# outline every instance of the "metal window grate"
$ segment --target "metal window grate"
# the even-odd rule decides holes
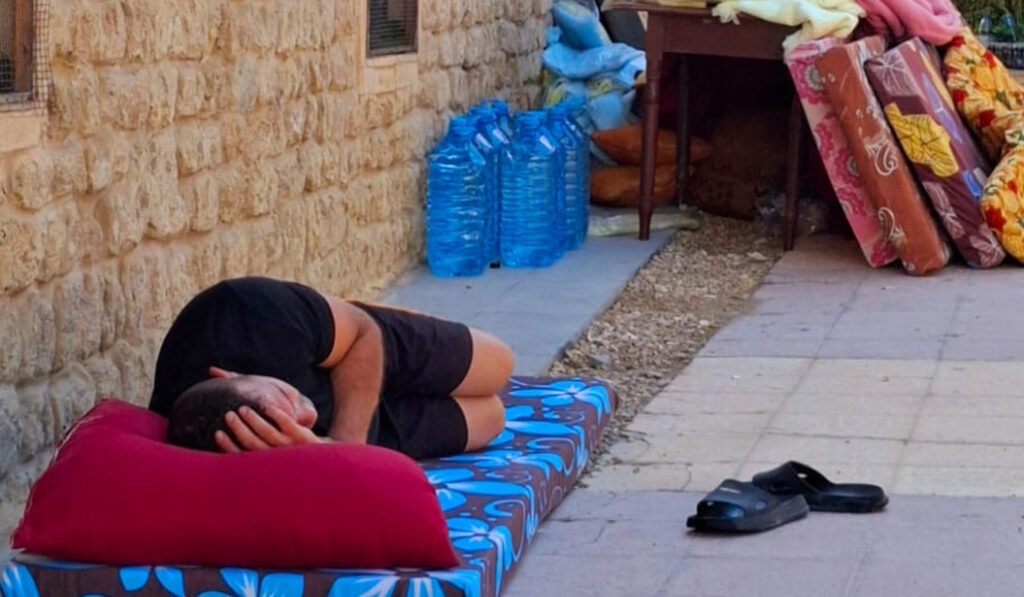
[[[416,52],[417,46],[417,22],[418,0],[368,0],[368,21],[367,50],[370,57]]]
[[[50,0],[0,0],[0,113],[11,112],[44,114],[47,107],[52,76],[48,48],[48,36]]]

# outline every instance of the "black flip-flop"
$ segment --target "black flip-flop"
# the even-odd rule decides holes
[[[868,513],[881,511],[888,504],[888,497],[880,486],[865,484],[835,484],[813,468],[798,462],[790,461],[772,470],[756,474],[752,479],[753,484],[775,495],[802,495],[812,511],[851,513]]]
[[[809,511],[807,503],[801,495],[785,496],[775,496],[752,484],[730,479],[726,479],[697,505],[697,514],[689,517],[686,525],[698,531],[745,533],[761,532],[804,517]]]

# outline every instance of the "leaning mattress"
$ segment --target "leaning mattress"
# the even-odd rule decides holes
[[[610,420],[617,401],[613,390],[604,382],[580,379],[513,378],[503,392],[507,421],[505,431],[483,451],[421,462],[422,467],[433,485],[448,522],[450,538],[462,563],[459,568],[437,571],[407,570],[269,570],[180,566],[140,566],[123,567],[54,561],[30,554],[20,554],[0,571],[0,593],[4,597],[148,597],[293,597],[306,596],[329,597],[490,597],[497,596],[518,564],[540,524],[573,487]]]

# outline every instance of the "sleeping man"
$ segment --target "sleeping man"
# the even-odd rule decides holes
[[[497,394],[510,377],[514,357],[508,347],[492,336],[460,324],[402,310],[346,301],[301,285],[262,278],[243,278],[221,282],[197,295],[177,317],[164,340],[158,358],[150,409],[170,418],[169,440],[177,445],[212,451],[233,452],[317,442],[368,443],[396,449],[418,460],[480,449],[503,430],[505,412]]]

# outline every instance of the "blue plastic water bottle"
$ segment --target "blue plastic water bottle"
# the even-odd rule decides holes
[[[549,126],[553,134],[565,150],[565,243],[566,249],[571,250],[579,248],[586,234],[587,225],[585,220],[588,216],[588,206],[582,203],[588,201],[588,195],[583,188],[584,181],[583,160],[590,157],[585,151],[580,134],[572,123],[568,107],[564,104],[558,104],[547,109]]]
[[[490,105],[495,111],[497,115],[499,124],[506,136],[511,139],[514,135],[514,133],[510,109],[508,103],[499,99],[493,99],[489,101]]]
[[[589,135],[579,123],[585,118],[585,103],[581,100],[567,103],[568,121],[572,129],[576,134],[580,143],[580,183],[579,187],[580,199],[576,204],[579,214],[576,221],[579,226],[575,233],[578,239],[577,248],[584,242],[588,234],[590,214],[590,184],[591,162],[591,140]]]
[[[488,160],[492,159],[488,182],[489,198],[487,240],[487,255],[490,263],[495,263],[499,261],[498,243],[499,231],[500,195],[500,154],[511,141],[500,128],[495,110],[485,105],[473,107],[468,114],[476,120],[478,133],[482,138],[478,144],[484,144],[491,149]]]
[[[558,174],[558,149],[555,141],[548,137],[543,126],[546,115],[539,111],[521,111],[515,116],[513,141],[502,154],[500,167],[501,189],[500,231],[499,235],[501,263],[507,267],[547,267],[557,259],[554,248],[560,239],[555,238],[553,223],[556,211],[555,181]]]
[[[459,116],[451,119],[447,136],[431,151],[428,160],[427,201],[427,260],[433,274],[445,277],[475,276],[482,274],[488,262],[485,245],[488,210],[488,193],[487,188],[488,164],[475,139],[477,133],[475,121],[471,117]]]
[[[565,129],[564,124],[548,110],[544,110],[545,117],[544,128],[549,137],[554,141],[558,150],[558,164],[554,190],[556,203],[554,216],[552,224],[556,241],[554,248],[557,259],[562,257],[568,248],[567,223],[567,198],[570,192],[569,184],[570,152],[574,152],[576,141],[571,132]],[[570,191],[576,193],[575,185]]]

